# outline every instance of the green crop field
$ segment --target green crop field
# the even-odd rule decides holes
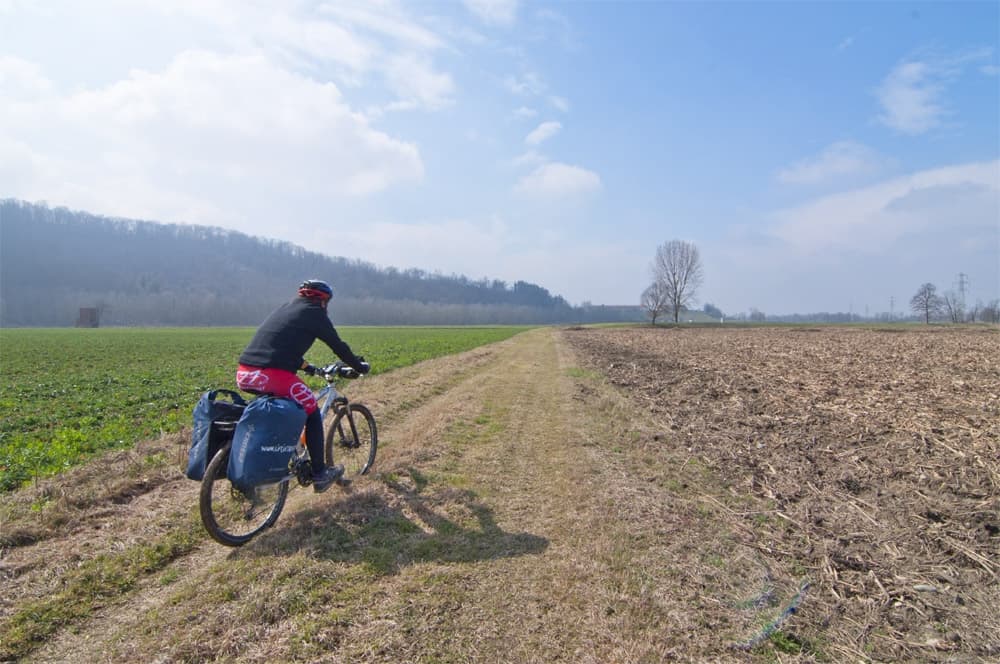
[[[54,474],[106,449],[129,446],[143,439],[178,430],[190,423],[191,410],[202,392],[219,387],[233,388],[237,357],[254,332],[253,328],[112,328],[104,329],[0,329],[0,490],[9,490],[37,477]],[[381,328],[343,327],[338,330],[355,352],[366,356],[376,374],[431,358],[456,353],[511,337],[527,327],[409,327]],[[314,345],[306,358],[317,366],[336,360],[331,351],[321,342]]]

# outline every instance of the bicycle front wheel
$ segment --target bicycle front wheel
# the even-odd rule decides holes
[[[206,469],[200,492],[200,512],[204,526],[213,539],[224,545],[234,547],[243,545],[255,536],[275,523],[284,506],[288,490],[288,480],[275,484],[258,486],[246,494],[235,487],[226,476],[231,446],[227,445],[216,453]]]
[[[340,408],[327,432],[325,447],[325,461],[328,466],[337,463],[343,464],[345,468],[345,477],[349,478],[366,474],[374,464],[377,448],[377,431],[375,419],[367,407],[361,404],[351,403],[348,407]]]

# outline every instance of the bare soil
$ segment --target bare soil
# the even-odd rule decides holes
[[[197,485],[181,475],[186,435],[151,441],[0,499],[0,660],[63,662],[327,661],[332,662],[993,661],[1000,655],[998,582],[998,334],[974,330],[894,333],[844,329],[794,330],[538,329],[487,347],[352,383],[344,391],[371,407],[379,422],[380,448],[374,472],[347,489],[320,494],[295,489],[277,525],[241,549],[222,548],[203,534],[197,514]]]
[[[726,493],[709,499],[749,546],[756,548],[773,576],[796,578],[809,585],[792,619],[783,626],[790,646],[836,659],[887,661],[1000,661],[1000,447],[1000,336],[995,328],[929,328],[925,330],[767,328],[726,330],[670,329],[590,330],[569,333],[570,343],[655,420],[663,444],[687,450],[718,478]]]

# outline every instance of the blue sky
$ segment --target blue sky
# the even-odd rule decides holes
[[[730,312],[903,311],[921,283],[930,281],[947,292],[966,274],[969,300],[1000,298],[1000,5],[996,3],[519,2],[503,0],[410,3],[103,0],[85,3],[0,0],[0,195],[110,215],[222,226],[380,265],[537,283],[575,303],[636,304],[648,282],[656,245],[676,238],[696,243],[706,276],[697,298]]]

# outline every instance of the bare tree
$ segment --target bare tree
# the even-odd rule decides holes
[[[983,307],[983,303],[982,300],[977,300],[976,303],[970,306],[967,313],[967,321],[974,324],[977,320]]]
[[[1000,300],[994,299],[983,305],[980,316],[983,322],[992,323],[1000,323]]]
[[[959,323],[963,322],[964,316],[964,308],[962,299],[959,294],[952,291],[947,291],[940,299],[944,310],[948,315],[952,323]]]
[[[940,312],[942,304],[941,299],[936,293],[936,286],[931,283],[926,283],[921,286],[913,297],[910,302],[911,310],[918,314],[922,314],[925,319],[925,323],[929,324],[931,317],[936,315]]]
[[[668,310],[669,306],[666,290],[659,281],[654,281],[642,294],[640,302],[642,307],[651,321],[651,324],[655,325],[657,318]]]
[[[669,310],[673,313],[674,323],[678,322],[680,311],[692,303],[703,278],[702,268],[698,249],[693,243],[677,240],[672,240],[658,247],[652,266],[654,280],[665,292]]]

